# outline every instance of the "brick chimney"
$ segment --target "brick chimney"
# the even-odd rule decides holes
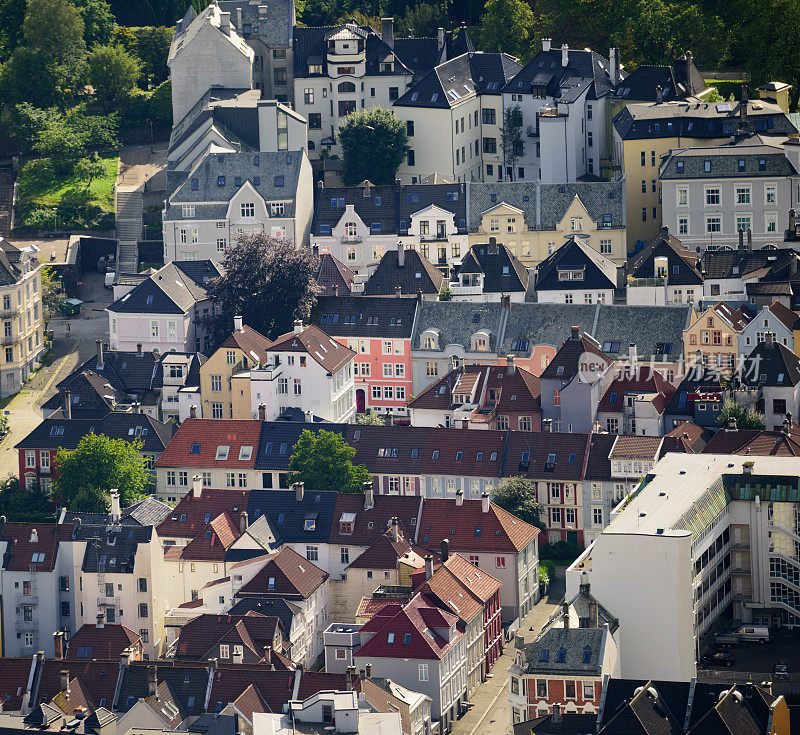
[[[202,475],[194,475],[192,479],[192,497],[198,499],[202,496]]]
[[[294,486],[296,497],[296,502],[302,502],[304,495],[304,482],[295,482]]]
[[[64,633],[61,631],[57,631],[53,633],[54,643],[54,659],[60,660],[64,658]]]

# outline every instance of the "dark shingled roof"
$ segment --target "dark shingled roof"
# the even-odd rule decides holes
[[[352,337],[410,338],[413,327],[417,304],[416,298],[409,296],[388,299],[383,297],[353,296],[342,296],[336,297],[320,296],[310,319],[330,336],[341,338]]]
[[[496,248],[489,244],[479,244],[472,246],[463,259],[460,265],[455,267],[455,275],[459,276],[463,274],[475,273],[484,275],[483,286],[483,293],[500,293],[523,292],[527,291],[529,279],[529,274],[527,269],[504,244],[497,244]]]
[[[775,342],[771,344],[763,342],[757,345],[748,356],[748,360],[751,365],[757,365],[757,375],[754,370],[743,370],[742,383],[751,386],[788,387],[797,386],[800,381],[800,358],[782,344]]]
[[[617,266],[611,261],[576,236],[572,236],[543,261],[538,265],[535,287],[535,291],[559,291],[575,289],[582,290],[602,290],[615,289],[617,285]],[[583,279],[576,281],[560,279],[559,273],[564,270],[573,271],[582,271]]]
[[[659,178],[665,180],[727,178],[739,178],[788,177],[798,172],[786,156],[784,151],[780,146],[764,145],[754,140],[732,145],[696,148],[672,149],[660,167]],[[706,172],[706,162],[710,163],[710,170]],[[678,162],[682,163],[682,169],[678,170]]]
[[[619,82],[611,96],[628,101],[645,102],[656,102],[658,98],[658,87],[661,87],[661,99],[668,101],[702,94],[707,86],[702,76],[693,62],[690,52],[675,60],[672,66],[641,65]]]
[[[635,278],[655,278],[655,258],[667,257],[667,282],[671,285],[702,285],[703,279],[699,269],[699,256],[683,246],[681,242],[667,231],[662,231],[659,235],[648,242],[641,251],[629,260],[627,270],[629,275]]]
[[[69,386],[70,382],[79,374],[86,370],[90,370],[106,379],[116,389],[124,393],[137,393],[149,390],[153,387],[152,383],[156,365],[158,360],[154,354],[148,351],[139,352],[129,352],[105,350],[102,370],[98,365],[97,354],[91,357],[82,365],[55,386],[60,391]]]
[[[401,267],[399,263],[397,250],[390,250],[385,252],[377,267],[365,284],[364,291],[364,296],[391,296],[396,294],[396,289],[399,285],[402,294],[416,294],[420,291],[426,295],[437,294],[441,291],[444,280],[443,274],[426,258],[419,254],[416,250],[406,249],[404,253],[405,262]]]
[[[231,23],[246,40],[258,39],[269,48],[290,48],[292,40],[292,29],[295,21],[294,4],[291,0],[271,0],[254,5],[248,0],[220,0],[219,5],[220,9],[231,14]],[[242,23],[239,24],[240,14]]]
[[[547,672],[553,674],[557,673],[584,674],[598,676],[602,674],[603,662],[603,642],[607,634],[604,628],[569,628],[551,627],[535,641],[524,646],[525,667],[526,673]]]

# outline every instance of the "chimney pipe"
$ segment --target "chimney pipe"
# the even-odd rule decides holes
[[[67,693],[70,691],[69,682],[69,670],[60,670],[60,691],[63,693]]]
[[[484,491],[481,496],[482,506],[482,513],[488,514],[490,509],[490,497],[488,492]]]
[[[456,492],[456,506],[459,507],[463,506],[464,496],[463,490],[459,489]]]
[[[346,691],[353,691],[353,678],[355,670],[355,666],[348,666],[345,671],[346,679]]]
[[[443,564],[448,560],[450,551],[449,546],[449,539],[443,539],[440,546],[442,561]]]
[[[142,355],[142,343],[137,343],[137,355],[140,356]]]
[[[796,210],[793,208],[789,210],[789,226],[788,228],[790,233],[795,233],[796,229],[796,225],[797,219],[796,214]]]
[[[149,696],[155,696],[157,688],[157,671],[156,666],[152,665],[147,667],[148,687],[148,692]]]
[[[243,332],[243,317],[240,315],[235,315],[234,318],[234,327],[235,331],[239,333]]]
[[[64,633],[61,631],[57,631],[53,633],[54,643],[54,659],[60,660],[64,658]]]
[[[740,229],[739,229],[738,234],[739,242],[738,249],[741,251],[745,250],[744,249],[744,230]]]
[[[66,420],[71,420],[71,394],[69,391],[65,391],[64,396],[64,404],[63,409],[64,415]]]
[[[747,230],[747,250],[750,251],[752,250],[752,231],[749,227]]]
[[[112,489],[110,493],[111,506],[110,515],[111,524],[115,524],[119,523],[121,515],[120,496],[118,489]]]
[[[295,482],[294,486],[296,497],[296,502],[302,502],[304,495],[304,482]]]
[[[398,267],[404,267],[405,261],[405,250],[403,242],[398,242],[397,251]]]
[[[774,345],[774,333],[770,332],[766,332],[764,336],[766,346],[771,347]]]
[[[400,298],[402,294],[402,286],[400,285],[396,285],[395,288],[395,297]]]
[[[258,407],[258,417],[259,421],[264,422],[266,421],[266,405],[262,403]]]
[[[565,601],[562,604],[562,615],[563,625],[564,629],[569,629],[569,603]]]
[[[98,339],[96,342],[96,354],[97,358],[96,363],[96,369],[100,371],[104,370],[104,362],[103,345],[102,340]]]
[[[189,417],[192,418],[197,418],[197,405],[193,404],[189,406]]]
[[[374,506],[374,489],[372,481],[368,481],[363,484],[365,496],[364,503],[364,510],[371,510]]]
[[[98,612],[96,615],[96,628],[99,629],[103,629],[104,627],[105,620],[104,616],[102,612]]]
[[[588,610],[589,614],[589,625],[595,629],[599,628],[599,607],[597,601],[592,598],[589,602]]]
[[[580,328],[577,326],[572,326],[571,329],[571,340],[576,341],[580,339]]]
[[[294,334],[298,334],[302,332],[303,330],[303,324],[302,320],[298,320],[300,319],[294,321],[293,330]]]
[[[506,360],[507,358],[507,368],[506,373],[509,375],[514,375],[516,371],[515,358],[513,354],[508,354]]]
[[[426,581],[430,579],[433,575],[433,558],[431,554],[425,555],[425,565]]]
[[[199,499],[202,495],[202,475],[194,475],[192,479],[192,498]]]
[[[394,17],[385,17],[381,19],[381,38],[392,50],[394,46],[394,38],[393,29]]]
[[[245,510],[240,515],[240,521],[239,525],[240,533],[243,534],[245,533],[248,527],[248,514]]]
[[[506,309],[510,309],[510,295],[501,295],[501,308]]]
[[[618,49],[615,47],[611,47],[609,51],[609,74],[611,83],[616,86],[619,82],[619,72]]]
[[[547,52],[551,50],[551,39],[549,38],[543,38],[542,41],[542,51]]]
[[[444,46],[444,28],[440,27],[437,30],[437,51],[440,55]]]
[[[332,287],[332,293],[334,297],[337,297],[338,295],[338,284],[333,284]]]
[[[743,463],[743,474],[748,475],[752,475],[754,463],[751,459],[750,461]]]
[[[569,48],[567,44],[562,44],[561,49],[562,54],[561,63],[562,67],[567,67],[569,60],[568,54]]]
[[[372,665],[371,663],[367,663],[365,667],[365,674],[368,679],[372,677]]]
[[[391,530],[392,538],[394,542],[399,542],[399,522],[397,517],[393,517],[391,520]]]

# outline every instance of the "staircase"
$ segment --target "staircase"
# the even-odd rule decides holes
[[[12,219],[14,184],[14,176],[11,162],[0,164],[0,236],[7,238],[10,234]]]
[[[138,241],[141,237],[142,225],[142,187],[127,188],[123,185],[116,192],[115,199],[117,250],[117,272],[134,273],[138,272]]]

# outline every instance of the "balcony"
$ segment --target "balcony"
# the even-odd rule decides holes
[[[119,607],[120,603],[120,597],[109,597],[101,596],[103,597],[98,597],[97,606],[101,608],[106,607]]]
[[[19,313],[19,308],[10,308],[8,309],[0,309],[0,318],[6,319],[16,317]]]
[[[3,336],[1,343],[3,345],[12,345],[19,341],[20,337],[11,335],[13,336]]]
[[[739,540],[741,541],[730,543],[730,550],[750,550],[750,545],[749,541],[743,541]]]
[[[440,231],[435,233],[420,233],[420,241],[430,242],[437,241],[447,242],[447,236],[446,232]]]
[[[16,604],[19,605],[30,606],[34,606],[38,604],[38,595],[34,594],[16,594]]]
[[[363,237],[359,235],[343,235],[340,239],[341,244],[357,244],[363,242]]]
[[[530,125],[526,129],[526,133],[527,137],[539,137],[539,131],[538,126]]]
[[[628,288],[647,287],[662,287],[667,285],[668,280],[666,276],[660,276],[662,277],[648,278],[628,278]]]
[[[458,282],[450,282],[448,288],[453,296],[459,296],[480,295],[483,293],[483,289],[482,285],[472,285],[466,286],[462,285]]]

